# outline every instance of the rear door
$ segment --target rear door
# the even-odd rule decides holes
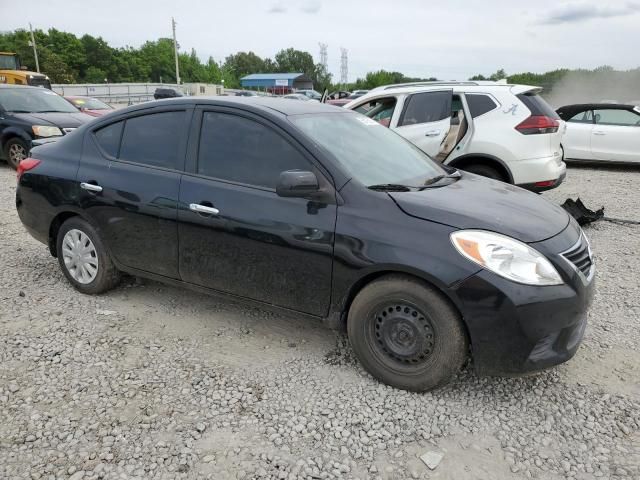
[[[592,131],[594,127],[593,120],[593,111],[589,110],[575,115],[567,121],[566,127],[566,131],[563,137],[562,142],[565,158],[573,159],[593,160],[591,148]]]
[[[439,153],[440,146],[448,133],[451,125],[452,103],[452,89],[415,93],[405,99],[402,111],[397,121],[395,128],[398,133],[429,155],[434,157]]]
[[[330,299],[336,203],[321,203],[301,198],[284,198],[277,195],[275,189],[280,173],[287,170],[312,170],[321,179],[328,182],[319,167],[300,145],[272,123],[260,117],[228,108],[204,108],[196,111],[196,130],[201,136],[191,145],[188,169],[181,181],[179,220],[180,274],[184,281],[232,294],[315,315],[326,315]]]
[[[618,109],[596,109],[594,113],[595,123],[592,134],[591,143],[592,154],[595,159],[609,161],[636,162],[640,163],[640,112]]]
[[[180,177],[184,166],[187,126],[192,110],[175,106],[143,111],[138,115],[102,127],[88,134],[85,144],[82,161],[77,177],[81,185],[81,204],[99,230],[102,237],[117,261],[125,266],[172,278],[178,278],[178,246],[177,209]]]

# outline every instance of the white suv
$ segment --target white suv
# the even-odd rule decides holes
[[[359,112],[394,130],[433,158],[445,164],[481,175],[497,179],[538,192],[557,187],[565,178],[566,168],[562,158],[560,142],[566,125],[539,94],[541,88],[495,82],[422,82],[379,87],[344,106]]]

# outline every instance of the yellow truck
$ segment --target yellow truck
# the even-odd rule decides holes
[[[26,67],[21,66],[19,58],[17,54],[9,52],[0,52],[0,84],[6,84],[27,85],[51,89],[51,83],[49,77],[43,74],[27,70]]]

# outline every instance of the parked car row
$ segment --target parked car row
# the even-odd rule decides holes
[[[441,164],[397,134],[411,128],[442,132],[463,126],[490,139],[490,126],[532,140],[524,144],[556,159],[549,147],[543,151],[537,139],[556,142],[562,124],[531,89],[502,87],[488,90],[383,87],[356,100],[353,109],[279,98],[199,97],[162,100],[118,110],[78,127],[72,134],[36,148],[18,166],[17,213],[29,233],[48,247],[70,284],[84,294],[98,294],[117,286],[122,272],[293,312],[301,318],[317,318],[346,330],[355,354],[366,370],[383,383],[418,392],[446,384],[470,357],[475,368],[482,374],[510,374],[542,369],[571,359],[581,342],[594,289],[594,266],[590,246],[580,227],[562,208],[529,191]],[[389,128],[379,124],[387,117]]]

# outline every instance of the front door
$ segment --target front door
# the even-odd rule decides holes
[[[592,154],[595,159],[609,161],[640,162],[640,112],[618,109],[600,109],[594,111],[595,123],[592,134],[591,143]]]
[[[184,175],[181,182],[179,219],[180,275],[185,281],[232,294],[319,316],[328,313],[330,298],[336,205],[316,202],[300,198],[281,198],[274,191],[280,172],[288,170],[310,170],[322,175],[311,160],[292,139],[261,118],[222,109],[197,111],[196,116],[201,123],[200,134],[192,170]]]
[[[411,95],[405,99],[402,112],[399,116],[395,128],[399,134],[408,140],[433,158],[439,153],[441,145],[448,133],[451,126],[452,104],[452,90],[442,90],[417,93]]]
[[[566,130],[562,139],[562,143],[564,150],[564,156],[568,159],[575,159],[592,160],[591,142],[593,127],[593,112],[590,110],[578,113],[568,120],[566,126]]]
[[[89,135],[84,147],[83,159],[77,178],[81,185],[81,202],[84,209],[91,218],[117,261],[124,266],[172,278],[178,278],[178,247],[177,205],[181,172],[183,168],[186,137],[187,110],[173,111],[156,111],[110,124],[97,130]]]

